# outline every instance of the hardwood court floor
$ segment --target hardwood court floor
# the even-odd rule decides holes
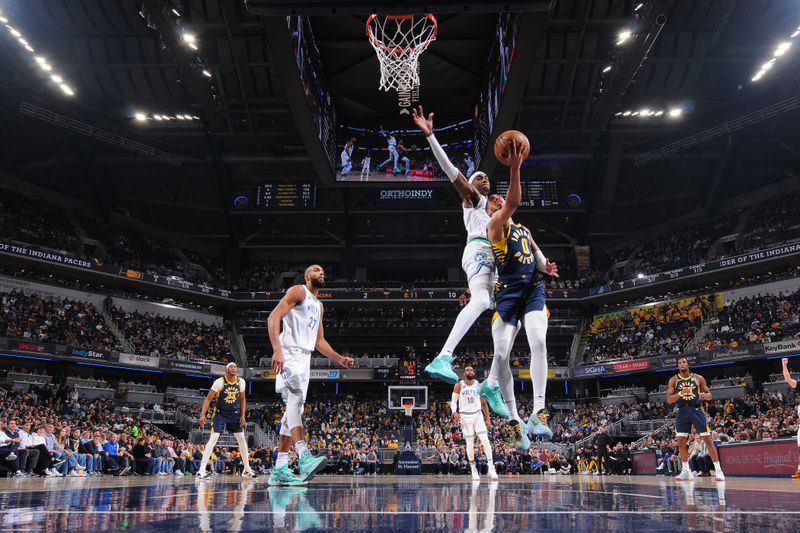
[[[125,530],[179,533],[185,531],[238,531],[381,530],[494,531],[511,533],[517,531],[708,531],[796,531],[800,523],[800,479],[730,478],[722,484],[708,478],[680,484],[671,478],[646,476],[529,476],[472,482],[467,476],[427,476],[402,477],[390,476],[363,477],[319,476],[306,487],[268,487],[266,477],[252,481],[226,475],[200,482],[192,478],[167,477],[0,479],[0,528],[4,531],[108,531]]]

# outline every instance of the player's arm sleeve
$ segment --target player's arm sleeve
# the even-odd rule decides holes
[[[219,393],[221,390],[223,386],[223,378],[217,378],[214,382],[211,387],[211,390],[217,393]]]
[[[458,396],[459,395],[454,392],[451,396],[450,408],[452,413],[456,413],[458,410]]]
[[[427,139],[432,151],[440,166],[451,182],[455,182],[460,172],[452,163],[447,156],[433,133]]]
[[[244,379],[243,378],[239,378],[239,389],[242,393],[246,392],[246,383]]]

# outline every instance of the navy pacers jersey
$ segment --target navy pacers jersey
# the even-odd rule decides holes
[[[239,413],[240,409],[240,402],[239,397],[240,389],[238,377],[233,383],[228,381],[227,377],[224,377],[222,388],[217,392],[216,412],[225,415],[230,415]]]
[[[696,375],[692,373],[688,377],[684,378],[680,374],[676,375],[676,392],[684,394],[677,400],[678,409],[676,420],[676,435],[680,437],[684,437],[688,436],[693,426],[699,436],[710,435],[710,429],[707,423],[707,419],[700,397],[699,380]]]
[[[698,381],[695,375],[692,372],[688,377],[684,378],[679,374],[676,375],[676,393],[682,393],[682,397],[678,400],[677,404],[679,408],[693,407],[697,407],[701,405],[699,385]],[[688,390],[690,393],[682,392]]]
[[[492,247],[497,268],[498,278],[495,293],[495,312],[504,322],[515,324],[529,312],[546,310],[544,285],[538,281],[531,232],[524,225],[511,223],[500,242],[493,242]]]
[[[532,247],[532,239],[531,232],[523,225],[510,223],[509,227],[501,241],[492,244],[498,275],[498,282],[513,281],[526,277],[531,280],[536,273],[536,267]]]

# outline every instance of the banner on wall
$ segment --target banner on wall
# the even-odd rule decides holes
[[[91,350],[69,346],[66,349],[66,356],[87,358],[91,359],[100,360],[110,360],[110,353],[102,351],[95,350]]]
[[[170,359],[160,359],[159,364],[159,368],[189,372],[208,373],[209,371],[209,364],[192,361],[185,361]]]
[[[735,475],[781,477],[787,477],[795,472],[798,462],[798,454],[800,450],[797,445],[796,439],[785,439],[719,446],[718,450],[725,475]]]
[[[775,342],[764,344],[763,349],[766,354],[779,354],[795,352],[795,353],[800,352],[800,339],[791,339],[791,340]]]
[[[315,380],[338,380],[340,376],[340,370],[329,370],[319,369],[315,370],[311,369],[310,379]]]
[[[160,361],[158,357],[138,354],[119,353],[119,362],[122,364],[126,364],[136,366],[140,366],[152,368],[159,368],[159,363]]]
[[[213,375],[223,375],[227,373],[226,365],[211,363],[209,372]],[[244,369],[237,367],[237,373],[236,371],[237,376],[242,377],[244,376]]]

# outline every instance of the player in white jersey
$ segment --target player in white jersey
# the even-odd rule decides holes
[[[446,341],[438,356],[423,370],[431,376],[453,384],[459,379],[453,370],[454,352],[458,344],[480,315],[490,308],[496,277],[494,257],[486,232],[490,216],[487,210],[487,196],[490,190],[490,179],[484,172],[477,172],[466,179],[447,157],[433,133],[433,112],[426,117],[421,105],[412,112],[412,119],[426,137],[440,166],[457,190],[462,200],[463,217],[467,236],[467,242],[462,258],[462,267],[466,275],[470,293],[470,301],[460,312]],[[483,394],[493,411],[503,418],[508,418],[509,414],[499,387],[495,385],[491,387],[484,387]]]
[[[399,153],[397,149],[397,140],[394,134],[381,131],[381,135],[385,137],[387,141],[387,147],[389,155],[388,158],[377,166],[377,170],[381,171],[384,166],[391,163],[393,166],[392,174],[397,174],[401,172],[398,166],[399,158]]]
[[[273,349],[272,369],[276,376],[276,392],[282,395],[286,407],[281,422],[278,458],[269,479],[270,485],[291,485],[302,484],[311,479],[328,464],[325,457],[314,457],[307,448],[302,420],[302,416],[310,378],[311,354],[315,350],[346,368],[353,368],[353,359],[339,354],[330,345],[324,337],[323,324],[323,306],[316,296],[325,283],[324,271],[320,265],[310,265],[305,272],[305,285],[296,285],[290,288],[269,316],[268,321],[269,338]],[[293,441],[299,459],[300,477],[295,476],[288,468],[289,452]]]
[[[213,399],[215,399],[210,437],[205,447],[198,473],[198,479],[208,478],[207,465],[221,432],[227,430],[234,434],[238,444],[244,467],[242,477],[257,478],[256,474],[251,470],[249,462],[249,452],[244,431],[246,423],[245,415],[246,411],[246,401],[245,397],[246,385],[244,380],[237,375],[237,365],[231,361],[226,367],[226,375],[214,381],[203,403],[200,414],[199,425],[202,430],[205,426],[207,413]]]
[[[360,181],[367,181],[369,180],[371,164],[371,156],[369,150],[364,156],[361,162],[361,168]]]
[[[346,179],[348,174],[353,166],[352,157],[356,141],[355,137],[351,137],[346,143],[340,155],[342,167],[342,179]]]
[[[788,358],[782,358],[783,374],[786,383],[795,391],[796,407],[798,421],[800,421],[800,391],[797,390],[797,381],[791,375],[788,368]],[[791,476],[794,480],[800,478],[800,458],[798,464],[798,470]],[[800,449],[800,423],[798,423],[797,444]]]
[[[454,385],[450,406],[455,420],[460,422],[463,436],[466,442],[467,457],[470,467],[472,477],[475,481],[481,479],[475,464],[474,441],[476,434],[480,440],[487,458],[488,468],[488,474],[491,479],[498,479],[493,462],[493,455],[491,446],[488,439],[488,429],[491,425],[488,403],[480,396],[479,389],[480,384],[475,378],[475,370],[471,365],[464,368],[464,379]]]

